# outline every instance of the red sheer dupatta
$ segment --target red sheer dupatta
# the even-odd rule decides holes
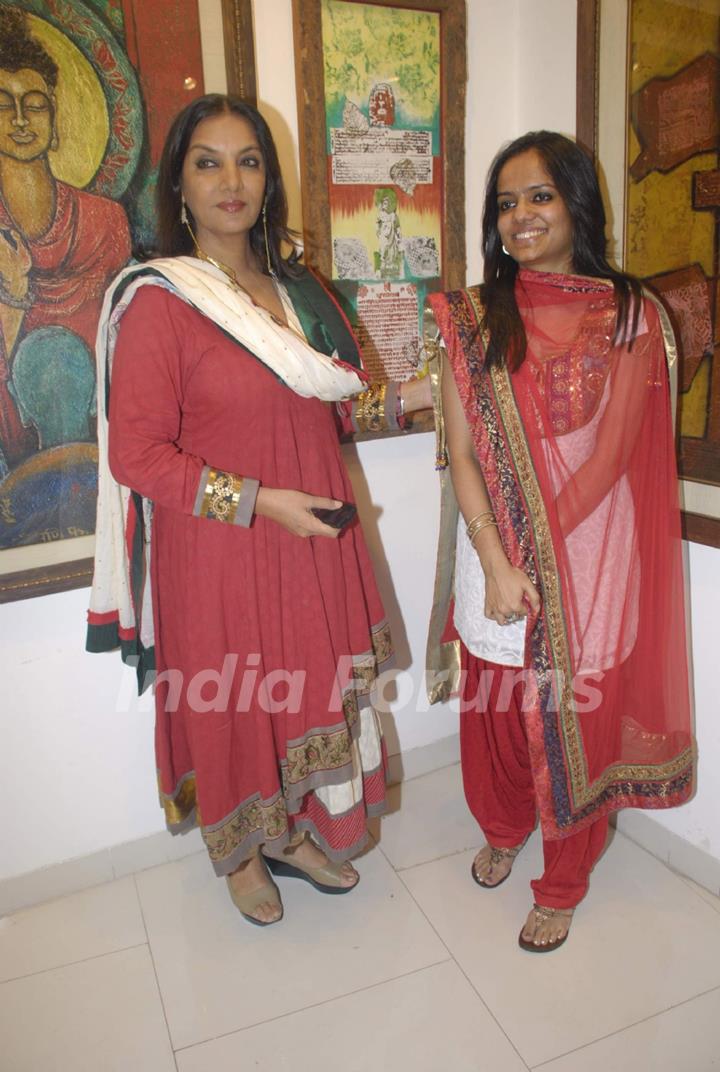
[[[509,558],[535,580],[543,600],[541,614],[528,622],[525,663],[525,718],[544,837],[563,837],[608,812],[625,806],[660,808],[682,803],[692,791],[693,763],[677,484],[663,333],[658,312],[651,299],[644,300],[634,343],[614,343],[615,303],[612,287],[600,280],[520,271],[516,294],[528,339],[527,358],[515,374],[502,369],[485,370],[477,327],[482,315],[477,289],[432,299]]]

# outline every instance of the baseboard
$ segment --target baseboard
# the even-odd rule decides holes
[[[204,849],[200,831],[195,829],[183,835],[171,836],[164,830],[146,837],[107,848],[98,852],[0,881],[0,918],[22,909],[120,878],[138,871],[176,860]]]
[[[0,881],[0,916],[178,859],[203,850],[203,843],[198,829],[172,838],[163,830],[146,837],[104,849],[99,852]],[[663,827],[648,814],[637,810],[629,810],[618,815],[617,829],[680,874],[690,878],[717,896],[720,895],[720,861]],[[388,780],[392,784],[413,779],[459,761],[459,737],[454,735],[428,745],[390,756],[388,760]]]
[[[692,880],[716,896],[720,896],[720,860],[687,841],[679,835],[661,825],[653,816],[652,812],[635,809],[628,809],[619,813],[616,821],[617,829],[631,840],[638,844],[679,874]]]
[[[204,850],[200,832],[196,829],[185,834],[172,837],[164,830],[136,840],[110,847],[89,855],[66,861],[0,881],[0,917],[30,906],[48,901],[190,855]],[[392,784],[414,778],[459,761],[459,739],[456,735],[404,753],[390,756],[388,760],[388,781]]]

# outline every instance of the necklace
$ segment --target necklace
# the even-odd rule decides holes
[[[229,266],[207,254],[195,240],[195,255],[198,259],[211,264],[223,273],[229,280],[232,286],[239,292],[247,296],[255,307],[264,310],[275,324],[290,331],[303,341],[306,341],[305,337],[292,327],[288,322],[281,319],[264,305],[258,303],[250,292],[237,278],[236,272]],[[271,273],[270,278],[274,291],[280,298],[282,305],[282,296],[280,295],[276,277]]]
[[[217,260],[206,253],[196,242],[195,245],[195,254],[197,258],[213,265],[229,278],[231,283],[237,290],[242,291],[247,294],[247,290],[240,283],[237,278],[236,272],[229,266]]]

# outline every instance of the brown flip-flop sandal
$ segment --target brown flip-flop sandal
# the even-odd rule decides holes
[[[488,845],[490,849],[490,860],[491,868],[499,863],[504,859],[510,859],[514,860],[525,845],[525,840],[518,846],[510,848],[492,846]],[[512,865],[506,875],[496,883],[489,883],[481,880],[475,869],[475,858],[471,865],[471,876],[477,885],[486,889],[494,889],[502,885],[510,876],[512,869]]]
[[[569,926],[565,935],[554,941],[539,945],[524,938],[523,933],[525,925],[519,934],[518,943],[523,950],[534,953],[545,953],[554,951],[564,944],[569,934]],[[533,908],[536,929],[543,923],[558,915],[569,915],[571,921],[575,909],[558,909],[534,904]]]

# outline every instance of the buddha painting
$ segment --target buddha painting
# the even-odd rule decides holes
[[[88,530],[85,507],[83,524],[44,524],[42,534],[17,513],[26,476],[50,472],[71,465],[79,443],[93,440],[90,417],[94,409],[94,365],[93,352],[97,322],[106,285],[130,257],[130,229],[122,204],[58,178],[51,158],[71,160],[89,174],[103,153],[89,142],[63,146],[58,89],[64,72],[49,48],[32,31],[43,22],[14,6],[0,8],[0,478],[1,549],[22,542],[67,536]],[[77,49],[56,29],[49,39],[60,42],[55,51],[61,60]],[[79,118],[92,133],[99,127],[94,115]],[[70,395],[58,396],[70,383],[83,385]],[[86,469],[88,449],[80,451]],[[39,457],[51,449],[53,458]],[[30,359],[32,355],[44,355],[44,360]]]

